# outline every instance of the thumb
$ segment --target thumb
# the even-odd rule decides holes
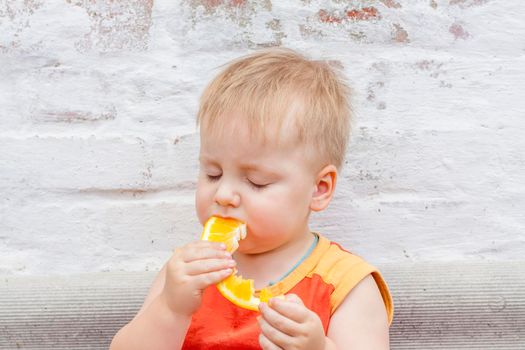
[[[300,305],[304,305],[304,304],[301,298],[295,294],[287,294],[286,296],[286,300]]]

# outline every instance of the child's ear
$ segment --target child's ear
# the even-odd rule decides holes
[[[320,211],[326,208],[331,200],[333,196],[335,188],[337,177],[337,168],[333,165],[328,165],[321,169],[317,175],[315,186],[310,206],[310,209],[314,211]]]

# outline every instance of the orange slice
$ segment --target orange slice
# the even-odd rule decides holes
[[[255,296],[254,280],[248,279],[244,279],[236,274],[238,270],[234,269],[233,273],[224,280],[217,284],[217,288],[224,297],[236,305],[243,308],[251,310],[258,311],[258,305],[262,302],[267,302],[273,296],[267,287],[261,290],[259,297]],[[224,243],[228,252],[233,253],[239,246],[238,241],[246,237],[246,225],[243,223],[234,219],[229,219],[212,216],[205,224],[204,229],[202,233],[201,240],[205,240]]]

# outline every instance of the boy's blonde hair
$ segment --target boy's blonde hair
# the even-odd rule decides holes
[[[282,128],[292,126],[296,130],[283,130],[288,134],[295,133],[299,140],[309,146],[312,158],[320,165],[334,164],[338,169],[342,165],[350,132],[351,105],[349,101],[351,89],[344,81],[341,70],[328,62],[309,60],[302,55],[290,49],[282,48],[263,49],[235,60],[227,65],[208,85],[201,96],[197,122],[205,132],[221,132],[225,126],[238,121],[228,120],[228,112],[238,111],[245,120],[251,132],[263,130],[266,138],[269,134],[267,126],[276,126],[278,131],[271,135],[283,134]]]

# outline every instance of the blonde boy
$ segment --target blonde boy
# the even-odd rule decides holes
[[[392,302],[387,286],[375,268],[321,235],[310,231],[308,223],[311,212],[325,209],[333,197],[338,171],[343,161],[350,129],[349,89],[330,64],[310,60],[290,49],[274,48],[257,52],[230,63],[208,86],[202,95],[198,117],[201,135],[200,154],[200,171],[196,194],[196,207],[199,220],[203,223],[212,215],[235,218],[247,223],[247,235],[232,258],[219,243],[196,241],[177,249],[159,273],[141,309],[133,319],[116,334],[111,346],[112,350],[153,349],[389,349],[388,327],[392,319]],[[286,295],[286,300],[273,298],[268,305],[261,302],[259,312],[238,308],[216,292],[215,284],[230,275],[234,266],[244,278],[254,279],[256,290],[270,285],[274,293]]]

